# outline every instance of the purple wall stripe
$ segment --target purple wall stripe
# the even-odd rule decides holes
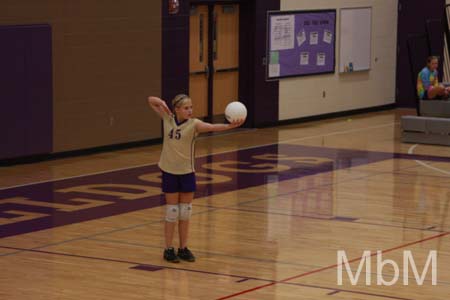
[[[53,123],[52,80],[52,37],[50,25],[42,25],[6,26],[0,26],[0,80],[2,84],[0,91],[0,101],[2,105],[0,112],[0,137],[1,141],[0,154],[0,159],[5,159],[36,154],[50,153],[52,151]]]

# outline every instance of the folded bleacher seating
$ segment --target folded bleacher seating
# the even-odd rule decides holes
[[[420,100],[420,111],[422,116],[437,117],[450,118],[450,101],[448,100]]]
[[[420,112],[421,110],[421,116],[402,116],[401,120],[402,134],[402,142],[417,143],[429,144],[446,145],[450,146],[450,101],[421,101]]]

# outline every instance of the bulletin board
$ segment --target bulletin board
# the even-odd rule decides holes
[[[282,78],[291,77],[322,74],[335,72],[335,44],[336,10],[331,10],[283,11],[269,11],[267,23],[268,25],[267,34],[266,61],[266,76],[267,80],[274,80]]]
[[[372,11],[372,7],[365,7],[363,8],[344,8],[340,10],[340,21],[339,72],[344,73],[356,71],[361,71],[370,70],[371,66],[371,51]]]

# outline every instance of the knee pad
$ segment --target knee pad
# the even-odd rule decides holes
[[[178,205],[173,205],[167,204],[166,207],[166,216],[165,220],[172,223],[177,221],[179,213],[179,209]]]
[[[192,203],[179,203],[179,207],[180,211],[179,215],[179,219],[185,221],[190,219],[192,214]]]

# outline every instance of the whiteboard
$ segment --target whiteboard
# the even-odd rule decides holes
[[[339,68],[340,73],[369,70],[371,65],[371,30],[372,24],[371,15],[372,7],[366,7],[364,8],[344,8],[340,10],[340,35]]]

